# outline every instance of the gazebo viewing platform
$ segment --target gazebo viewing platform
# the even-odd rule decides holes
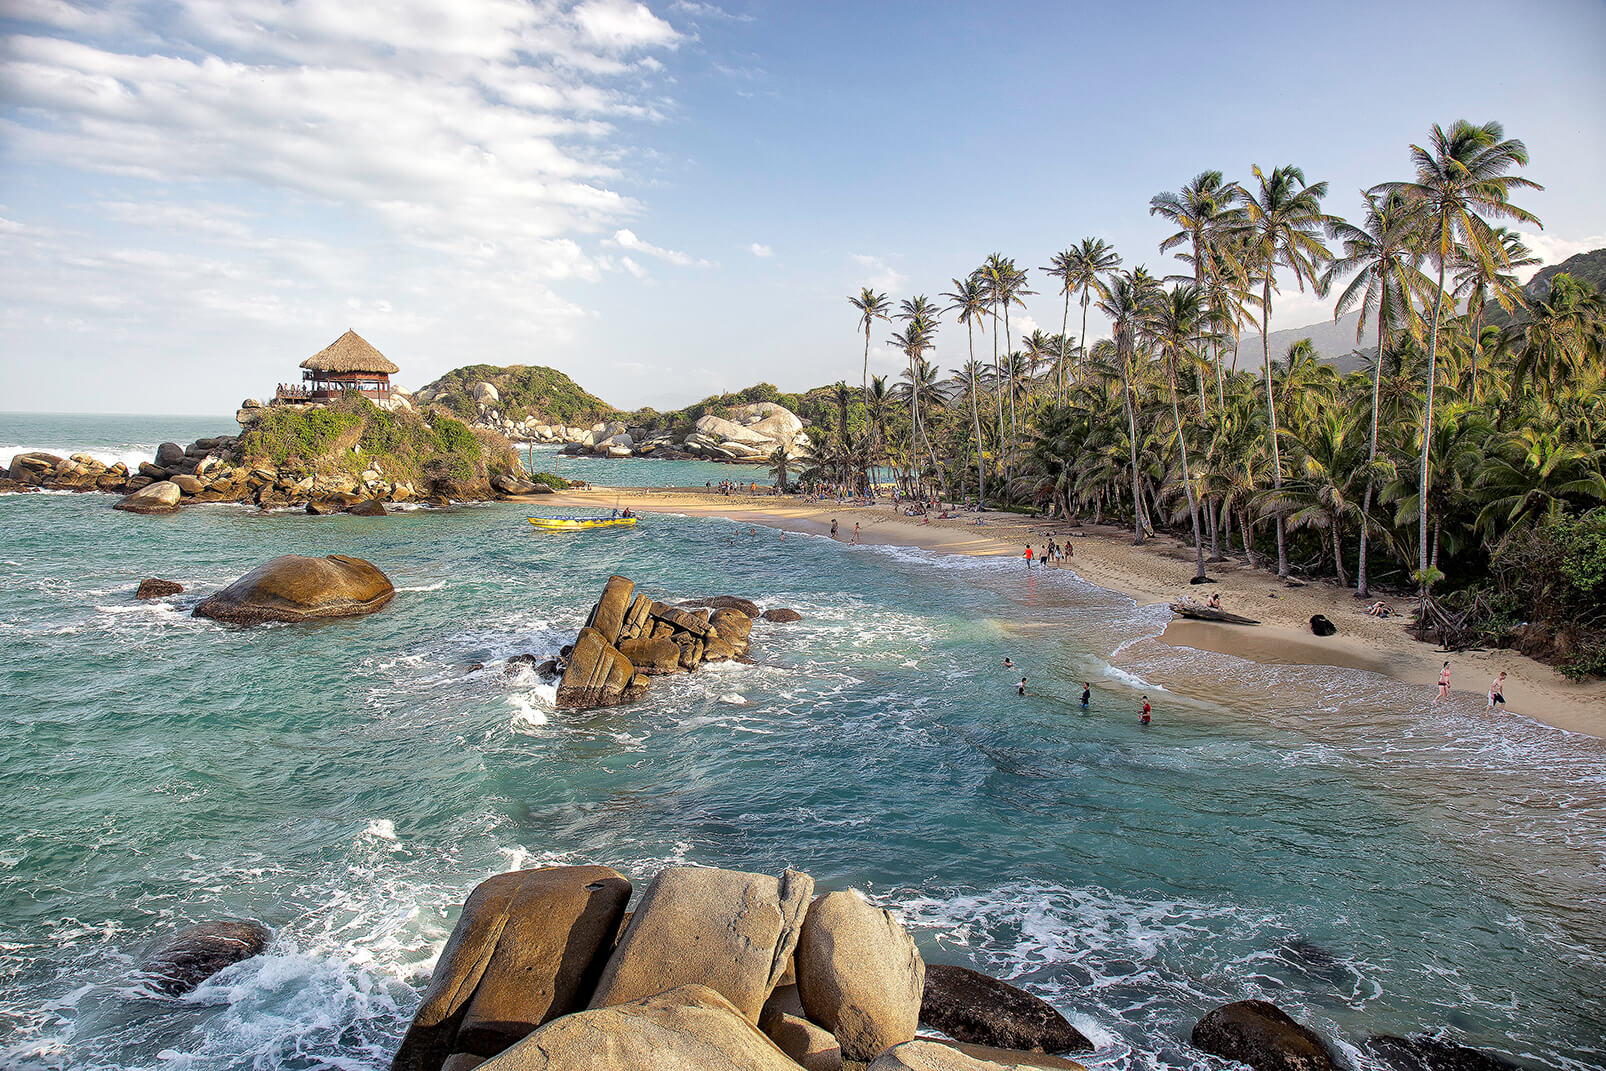
[[[399,371],[398,367],[352,330],[348,330],[328,347],[302,362],[303,378],[302,383],[279,383],[274,401],[289,404],[331,401],[352,390],[377,402],[388,402],[391,397],[390,375]]]

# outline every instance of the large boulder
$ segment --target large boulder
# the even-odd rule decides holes
[[[128,495],[114,505],[114,509],[143,514],[157,514],[177,512],[182,495],[181,489],[168,479],[148,484]]]
[[[798,1065],[737,1011],[728,1000],[712,988],[693,983],[633,1001],[565,1016],[550,1022],[495,1059],[479,1066],[485,1071],[741,1071],[797,1071]]]
[[[1094,1045],[1045,1000],[1018,988],[965,967],[946,965],[926,965],[919,1021],[959,1041],[1010,1049],[1055,1053],[1091,1050]]]
[[[802,619],[802,615],[794,609],[788,608],[772,608],[763,612],[761,616],[766,622],[777,623],[788,623],[797,621]]]
[[[23,484],[36,485],[56,470],[66,459],[52,453],[35,451],[17,454],[12,459],[8,472],[11,479]]]
[[[185,449],[181,445],[171,442],[166,442],[159,445],[155,455],[155,464],[170,469],[179,465],[185,459]]]
[[[545,1022],[585,1007],[616,934],[632,888],[627,879],[608,867],[578,865],[500,874],[481,883],[470,895],[431,976],[430,985],[393,1061],[393,1071],[439,1071],[449,1054],[457,1052],[483,1057],[496,1056]]]
[[[753,621],[752,617],[739,610],[722,608],[714,611],[709,622],[717,635],[735,647],[737,655],[746,654]]]
[[[343,512],[356,516],[375,517],[387,516],[388,512],[383,503],[378,499],[365,499],[344,508]]]
[[[625,701],[636,674],[633,664],[607,641],[595,628],[586,627],[581,630],[569,655],[567,665],[557,689],[556,701],[559,708],[582,709],[614,705]]]
[[[753,601],[744,598],[728,595],[689,600],[681,603],[680,607],[691,608],[735,609],[752,618],[760,617],[760,609]]]
[[[1231,1003],[1208,1012],[1193,1028],[1190,1039],[1194,1046],[1210,1054],[1248,1065],[1258,1071],[1337,1071],[1338,1065],[1328,1047],[1315,1032],[1298,1023],[1274,1005],[1262,1000],[1246,1000]]]
[[[265,950],[272,933],[258,922],[241,920],[220,920],[195,925],[180,931],[155,950],[140,967],[140,974],[150,988],[169,996],[182,995],[231,964],[256,956]]]
[[[340,555],[317,558],[285,554],[262,565],[196,606],[193,615],[241,625],[270,621],[301,621],[316,618],[353,616],[370,613],[386,605],[394,595],[394,588],[384,573],[366,560]]]
[[[606,583],[603,594],[593,608],[586,622],[586,627],[595,629],[608,644],[617,644],[627,611],[632,607],[633,581],[618,575],[612,575]]]
[[[1490,1053],[1427,1036],[1402,1037],[1389,1035],[1367,1037],[1365,1047],[1372,1055],[1396,1071],[1517,1071],[1517,1065]]]
[[[503,473],[492,477],[490,482],[493,488],[506,495],[526,495],[534,493],[536,485],[531,481],[511,474]]]
[[[853,891],[838,891],[821,896],[809,908],[794,955],[800,997],[810,1019],[833,1032],[846,1059],[871,1060],[890,1047],[915,1038],[926,971],[912,939],[889,911],[873,906]]]
[[[633,917],[605,969],[592,1001],[594,1009],[622,1004],[683,985],[705,985],[722,994],[749,1023],[756,1024],[765,1003],[785,971],[787,960],[796,946],[814,881],[808,875],[788,869],[779,877],[707,868],[669,867],[659,873],[636,906]]]
[[[784,1052],[807,1071],[840,1071],[842,1064],[840,1047],[831,1033],[806,1018],[795,984],[786,984],[784,977],[761,1011],[759,1027]]]
[[[501,401],[500,395],[496,387],[488,382],[477,382],[473,388],[473,396],[477,405],[489,408],[499,406]]]

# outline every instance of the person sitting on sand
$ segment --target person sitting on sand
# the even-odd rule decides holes
[[[1214,609],[1221,609],[1221,601],[1219,593],[1212,591],[1206,602],[1206,607]]]
[[[1366,609],[1366,614],[1381,618],[1387,618],[1391,613],[1391,609],[1380,600],[1375,602]]]

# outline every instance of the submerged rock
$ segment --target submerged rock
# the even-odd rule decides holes
[[[162,598],[182,593],[185,589],[181,583],[163,579],[149,578],[141,581],[134,597],[139,600]]]
[[[195,616],[241,624],[363,615],[384,607],[394,595],[393,586],[383,572],[366,560],[340,555],[317,558],[285,554],[270,561],[203,601],[193,612]]]
[[[803,615],[794,609],[786,608],[774,608],[764,611],[761,616],[764,621],[774,623],[788,623],[801,620]]]
[[[1190,1038],[1193,1045],[1210,1054],[1248,1065],[1258,1071],[1337,1071],[1338,1065],[1324,1042],[1315,1032],[1297,1022],[1273,1004],[1260,1000],[1246,1000],[1232,1003],[1210,1011],[1193,1028]]]
[[[168,996],[179,996],[192,990],[208,978],[230,965],[261,954],[271,938],[271,932],[258,922],[242,920],[220,920],[195,925],[177,933],[154,952],[139,969],[150,987]]]
[[[387,516],[388,512],[383,503],[377,499],[367,499],[347,507],[343,512],[356,516],[375,517]]]
[[[845,1058],[868,1061],[891,1047],[915,1038],[924,986],[925,967],[913,940],[889,911],[873,906],[853,891],[837,891],[818,898],[809,908],[794,956],[799,994],[809,1019],[832,1031]]]
[[[1517,1071],[1517,1065],[1491,1053],[1426,1036],[1405,1037],[1382,1035],[1367,1038],[1365,1045],[1367,1050],[1396,1071]]]
[[[1046,1001],[1019,988],[962,966],[927,965],[919,1021],[960,1041],[1008,1049],[1055,1053],[1092,1050],[1093,1044]]]

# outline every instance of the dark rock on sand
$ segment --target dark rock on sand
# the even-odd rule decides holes
[[[181,583],[163,579],[149,578],[141,581],[135,594],[135,599],[150,599],[161,598],[182,593],[185,589]]]
[[[177,512],[182,495],[179,487],[173,483],[165,480],[151,483],[138,489],[115,504],[114,509],[143,514],[160,514]]]
[[[1404,1037],[1383,1035],[1368,1038],[1365,1043],[1367,1050],[1396,1071],[1517,1071],[1517,1065],[1487,1052],[1425,1036]]]
[[[203,601],[193,612],[195,616],[241,624],[363,615],[384,607],[394,595],[394,587],[382,571],[365,560],[336,554],[324,558],[284,555],[263,564],[244,577]]]
[[[240,920],[221,920],[194,925],[177,933],[154,952],[139,969],[152,989],[170,996],[182,995],[231,964],[256,956],[263,951],[271,937],[271,932],[258,922]]]
[[[1336,634],[1337,630],[1335,625],[1324,615],[1320,614],[1311,615],[1309,623],[1312,632],[1318,636],[1330,636]]]
[[[1248,1065],[1258,1071],[1337,1071],[1338,1065],[1327,1046],[1315,1032],[1298,1023],[1274,1005],[1262,1000],[1246,1000],[1232,1003],[1210,1011],[1193,1028],[1190,1039],[1193,1045],[1210,1054]]]
[[[962,966],[927,964],[919,1021],[960,1041],[1000,1048],[1055,1053],[1092,1050],[1093,1044],[1047,1002],[1026,991]]]
[[[546,1022],[585,1007],[612,946],[631,890],[630,883],[613,869],[594,865],[521,871],[495,876],[480,884],[470,896],[431,977],[429,987],[392,1064],[393,1071],[438,1071],[454,1052],[488,1058],[497,1055]]]
[[[788,623],[797,621],[802,619],[802,615],[796,610],[788,608],[776,608],[763,611],[762,620],[773,623]]]

